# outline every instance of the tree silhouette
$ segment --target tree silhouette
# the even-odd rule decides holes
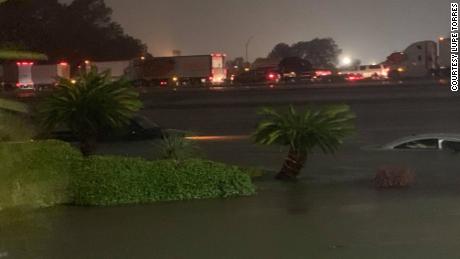
[[[335,67],[338,62],[338,56],[342,53],[338,46],[332,38],[325,38],[321,39],[317,38],[310,41],[304,41],[298,42],[290,46],[284,43],[277,44],[267,57],[272,58],[279,58],[280,60],[285,58],[296,57],[307,60],[316,68],[326,68],[330,69]]]
[[[98,60],[118,60],[129,59],[140,56],[146,52],[146,46],[139,40],[125,34],[122,28],[119,24],[112,21],[111,17],[112,11],[103,0],[75,0],[67,5],[61,3],[57,0],[8,0],[0,4],[0,44],[13,44],[21,46],[25,49],[46,53],[51,61],[66,60],[75,64],[85,59]]]

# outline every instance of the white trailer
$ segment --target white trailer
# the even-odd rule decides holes
[[[215,85],[223,83],[227,76],[227,71],[225,67],[225,54],[216,53],[208,55],[182,56],[166,57],[157,57],[150,59],[140,60],[134,61],[129,73],[130,77],[133,81],[143,82],[152,85],[190,85],[211,84]]]
[[[438,67],[438,50],[437,43],[433,41],[421,41],[412,44],[402,52],[396,52],[389,56],[386,63],[390,68],[389,77],[393,79],[397,79],[406,78],[404,79],[431,77],[435,74]]]
[[[56,85],[60,77],[61,78],[70,79],[70,68],[69,64],[65,62],[62,62],[58,64],[44,65],[36,65],[32,66],[31,70],[32,74],[32,80],[35,86],[39,88],[48,87]]]
[[[96,62],[91,62],[87,61],[85,62],[87,71],[88,70],[92,68],[90,67],[95,67],[98,72],[107,72],[109,73],[112,80],[116,80],[126,75],[127,71],[131,64],[131,60],[124,60],[122,61],[118,61]]]
[[[6,89],[16,88],[23,89],[34,89],[34,83],[32,79],[32,75],[31,71],[34,64],[33,62],[27,62],[23,61],[21,62],[11,62],[5,63],[1,65],[0,74],[0,84],[1,88]]]

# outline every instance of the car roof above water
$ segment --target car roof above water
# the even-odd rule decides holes
[[[427,134],[423,134],[413,135],[401,138],[394,141],[383,146],[384,149],[392,149],[397,146],[405,143],[419,140],[430,139],[441,139],[451,141],[459,141],[460,143],[460,134],[456,133],[431,133]]]

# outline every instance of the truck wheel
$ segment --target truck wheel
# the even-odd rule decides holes
[[[399,72],[400,71],[395,70],[391,70],[388,74],[388,78],[391,80],[398,81],[400,80],[401,76]]]

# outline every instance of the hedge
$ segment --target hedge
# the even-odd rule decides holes
[[[82,170],[77,171],[72,184],[72,191],[74,195],[74,202],[79,205],[93,205],[102,206],[139,203],[147,203],[161,201],[168,201],[215,198],[225,198],[239,196],[247,196],[256,193],[249,176],[237,167],[204,160],[185,160],[180,162],[169,160],[148,161],[140,158],[108,157],[94,156],[85,161]]]
[[[72,170],[77,167],[81,157],[79,152],[72,148],[69,144],[57,141],[39,141],[33,142],[0,143],[0,208],[22,206],[30,206],[39,207],[50,206],[70,202],[71,196],[68,190],[69,181]]]

